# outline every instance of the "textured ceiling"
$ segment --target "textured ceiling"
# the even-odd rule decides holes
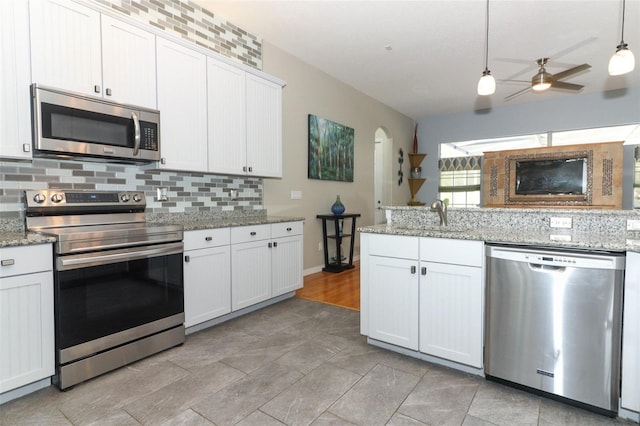
[[[489,43],[489,68],[498,81],[497,93],[488,97],[477,97],[476,84],[484,68],[486,3],[482,0],[364,1],[194,0],[199,4],[233,23],[342,81],[415,119],[429,116],[574,95],[571,91],[552,90],[542,93],[526,93],[506,103],[504,97],[525,87],[526,83],[502,82],[507,79],[528,80],[537,72],[536,58],[550,57],[547,72],[554,73],[585,62],[592,65],[591,69],[565,80],[572,83],[583,84],[585,93],[640,86],[640,0],[626,0],[625,39],[639,63],[631,74],[611,78],[607,72],[608,61],[620,41],[622,2],[618,0],[581,1],[577,0],[494,0],[490,2]]]

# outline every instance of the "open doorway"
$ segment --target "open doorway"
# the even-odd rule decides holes
[[[384,128],[380,127],[375,131],[374,158],[374,216],[375,224],[381,224],[386,223],[385,212],[381,207],[391,205],[392,201],[391,191],[392,189],[392,148],[393,144],[390,136]]]

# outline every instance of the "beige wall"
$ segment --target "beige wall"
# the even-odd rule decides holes
[[[263,43],[263,71],[285,80],[287,84],[283,91],[283,179],[264,179],[264,204],[270,215],[301,216],[306,218],[304,226],[304,268],[308,271],[323,265],[322,253],[318,249],[318,244],[322,239],[321,221],[315,218],[317,214],[329,214],[331,205],[339,194],[346,207],[346,213],[361,213],[357,226],[374,224],[374,140],[376,129],[382,126],[393,140],[391,175],[387,178],[392,180],[392,205],[402,205],[411,199],[406,179],[410,173],[406,153],[403,168],[405,179],[401,186],[397,185],[398,151],[401,147],[405,153],[409,152],[413,139],[413,120],[313,67],[272,45]],[[307,178],[308,133],[307,114],[312,114],[355,128],[354,182],[319,181]],[[302,191],[302,200],[290,200],[291,190]],[[357,255],[360,242],[356,241],[356,251]]]

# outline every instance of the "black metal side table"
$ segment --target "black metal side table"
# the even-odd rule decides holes
[[[354,268],[353,261],[354,242],[356,227],[356,219],[361,214],[343,214],[341,215],[327,214],[325,215],[317,215],[316,217],[322,220],[324,257],[325,266],[322,271],[338,273],[344,270]],[[343,238],[348,238],[350,242],[348,262],[343,263],[341,246]],[[335,259],[329,259],[328,244],[329,239],[335,240],[336,248],[336,254]],[[350,233],[344,234],[344,219],[351,219],[351,229]],[[333,221],[334,225],[334,231],[333,235],[328,235],[327,225],[327,221]]]

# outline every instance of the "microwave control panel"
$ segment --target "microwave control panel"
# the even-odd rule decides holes
[[[149,122],[140,121],[140,130],[141,134],[140,149],[151,151],[158,151],[158,124]]]

